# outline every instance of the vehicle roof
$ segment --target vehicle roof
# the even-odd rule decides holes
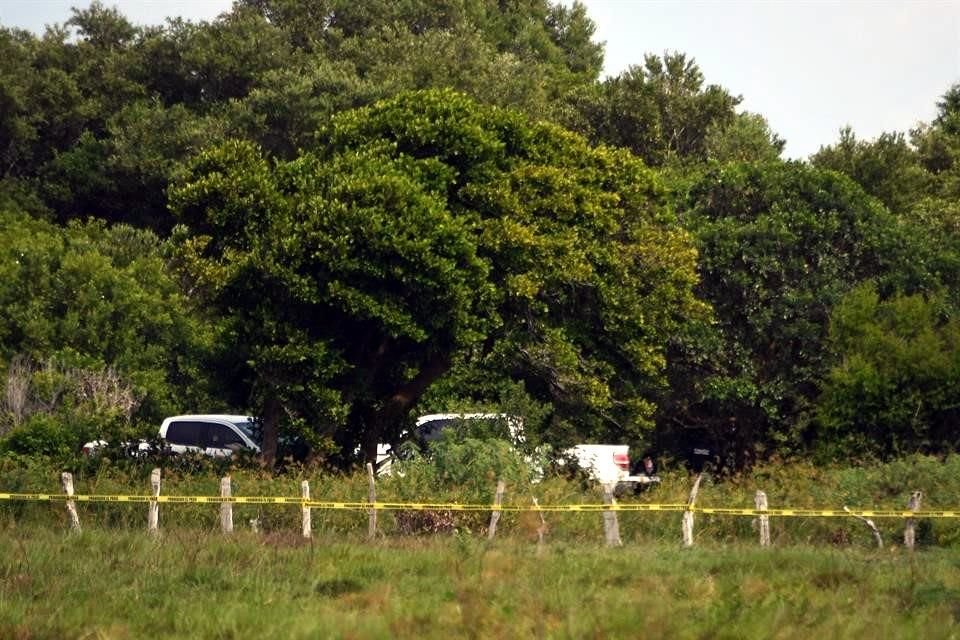
[[[502,413],[442,413],[438,414],[429,414],[418,417],[416,423],[417,427],[429,421],[445,419],[449,420],[464,419],[490,419],[494,418],[515,419],[517,417]]]
[[[175,420],[215,420],[233,422],[253,421],[255,418],[250,416],[222,414],[191,414],[187,415],[183,415],[173,416],[165,418],[164,422]]]

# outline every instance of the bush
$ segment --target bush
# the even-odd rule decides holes
[[[99,435],[99,423],[74,416],[70,419],[52,414],[34,414],[18,427],[14,428],[0,444],[0,452],[52,458],[62,461],[75,459],[83,443]]]
[[[938,453],[957,450],[960,445],[960,432],[956,427],[960,402],[960,320],[942,318],[945,301],[914,296],[897,296],[882,301],[873,283],[867,283],[848,294],[833,312],[830,328],[830,342],[838,361],[825,378],[817,414],[822,426],[818,441],[820,457],[839,460],[851,457],[893,457],[915,452]]]
[[[482,439],[469,437],[461,438],[451,432],[430,444],[432,463],[437,468],[437,476],[440,481],[451,486],[460,486],[473,491],[488,492],[491,484],[501,479],[512,484],[529,483],[535,474],[530,462],[507,441],[500,439]]]

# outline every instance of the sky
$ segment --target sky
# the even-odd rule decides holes
[[[779,135],[787,140],[785,156],[802,159],[837,140],[839,129],[849,124],[860,138],[872,139],[885,131],[907,131],[921,121],[929,122],[936,114],[936,102],[960,77],[960,1],[817,1],[767,2],[586,0],[589,15],[597,24],[596,39],[606,41],[605,73],[614,74],[642,61],[644,52],[682,51],[695,58],[708,83],[719,84],[744,99],[740,108],[762,114]]]
[[[644,54],[678,50],[696,59],[708,83],[717,84],[744,98],[740,109],[763,114],[776,132],[787,141],[785,157],[804,158],[837,140],[839,130],[849,124],[860,138],[871,139],[886,131],[907,131],[921,121],[929,121],[935,116],[937,99],[955,82],[960,82],[960,0],[745,1],[721,0],[585,0],[589,16],[597,23],[596,39],[605,42],[605,74],[616,75],[632,64],[641,64]],[[229,8],[232,0],[106,0],[104,4],[116,6],[135,24],[159,24],[170,14],[193,20],[210,20]],[[88,0],[0,0],[0,24],[42,32],[45,24],[62,23],[70,17],[70,6],[88,6]]]

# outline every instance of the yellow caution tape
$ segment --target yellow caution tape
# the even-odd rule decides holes
[[[708,515],[792,517],[840,517],[857,516],[877,518],[960,518],[960,510],[923,510],[919,511],[867,509],[771,509],[707,507],[676,503],[583,504],[505,505],[451,503],[359,502],[322,501],[291,497],[235,496],[231,497],[209,496],[171,496],[78,494],[71,496],[62,494],[20,493],[0,493],[0,501],[40,501],[59,502],[68,501],[100,503],[138,503],[259,504],[292,505],[327,510],[403,510],[422,511],[445,510],[456,511],[547,512],[679,512],[688,511]]]
[[[746,508],[695,507],[692,511],[697,513],[719,515],[759,516],[763,515],[777,517],[833,517],[856,516],[879,518],[956,518],[960,517],[960,510],[924,510],[915,512],[906,510],[852,509],[848,510],[838,509],[778,509],[772,508],[765,510]]]

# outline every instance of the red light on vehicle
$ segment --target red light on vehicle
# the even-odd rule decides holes
[[[629,461],[629,457],[627,453],[614,453],[613,456],[614,463],[622,470],[628,471],[630,463]]]

